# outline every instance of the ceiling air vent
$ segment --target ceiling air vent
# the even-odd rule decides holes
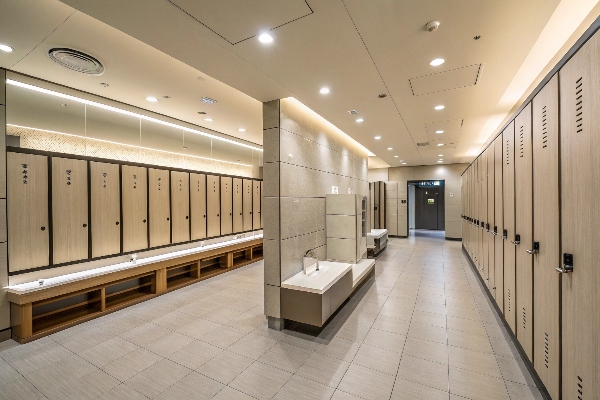
[[[200,100],[205,103],[208,104],[213,104],[217,102],[217,101],[211,98],[207,97],[202,97]]]
[[[429,142],[421,142],[416,144],[418,145],[416,146],[422,146],[420,147],[427,146],[429,145]]]
[[[48,56],[51,60],[64,67],[76,72],[89,75],[101,75],[104,71],[104,66],[99,60],[87,54],[76,50],[65,48],[53,48],[48,51]]]

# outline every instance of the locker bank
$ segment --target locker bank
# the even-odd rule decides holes
[[[597,0],[419,2],[303,1],[222,2],[177,0],[160,1],[4,0],[0,7],[0,399],[578,399],[600,399],[600,270],[597,266],[600,219],[597,182],[600,178],[600,73],[600,5]]]

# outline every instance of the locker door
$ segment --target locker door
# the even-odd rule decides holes
[[[189,173],[176,171],[171,171],[171,201],[172,243],[176,243],[185,242],[190,240],[190,207],[189,178]]]
[[[90,162],[90,183],[91,205],[91,235],[92,257],[98,257],[120,253],[121,249],[121,231],[120,186],[119,165],[110,163]]]
[[[494,144],[492,143],[487,150],[487,219],[486,223],[489,227],[486,225],[486,235],[488,247],[488,287],[493,297],[495,298],[495,256],[494,252],[495,248],[495,243],[493,233],[495,223],[494,206],[495,202],[494,195],[495,184],[494,153]]]
[[[129,252],[148,248],[148,225],[147,221],[148,215],[147,167],[140,167],[123,165],[121,168],[121,177],[123,229],[123,252]]]
[[[8,249],[9,271],[14,272],[49,265],[49,232],[48,191],[48,156],[35,155],[7,152],[7,195]]]
[[[516,303],[515,260],[515,246],[512,242],[515,237],[515,199],[514,176],[515,171],[514,162],[514,128],[515,126],[514,121],[502,132],[503,142],[503,197],[504,201],[503,214],[503,225],[506,235],[503,242],[504,252],[504,287],[505,291],[504,300],[504,312],[505,318],[512,331],[516,334]]]
[[[595,34],[559,72],[560,90],[561,164],[561,228],[562,253],[573,254],[573,272],[563,273],[561,278],[562,294],[562,398],[566,400],[573,399],[600,399],[600,393],[600,296],[600,269],[598,263],[600,259],[600,208],[598,202],[600,191],[600,158],[597,153],[600,146],[600,96],[600,72],[600,35]]]
[[[560,354],[559,331],[560,327],[559,276],[555,269],[559,265],[560,255],[560,242],[559,238],[560,222],[559,178],[558,160],[559,156],[558,115],[558,77],[554,76],[533,100],[533,161],[534,241],[540,243],[539,253],[533,256],[534,283],[535,287],[533,300],[534,322],[533,356],[535,368],[552,398],[556,399],[560,398]]]
[[[213,237],[220,236],[220,191],[219,176],[207,175],[207,237]]]
[[[531,361],[533,359],[533,257],[527,253],[527,249],[532,249],[533,243],[533,216],[532,147],[531,104],[528,104],[515,119],[515,234],[520,236],[520,244],[515,245],[516,259],[515,263],[516,279],[516,290],[517,338]]]
[[[205,238],[207,237],[207,224],[206,195],[206,175],[191,173],[190,176],[190,196],[191,240],[195,240]]]
[[[483,206],[482,205],[482,160],[480,156],[477,160],[477,181],[476,192],[477,216],[476,214],[477,222],[476,232],[477,240],[477,262],[479,273],[482,276],[483,268],[483,253],[482,238],[481,221],[483,221],[482,210]]]
[[[252,180],[248,179],[243,179],[243,231],[251,231],[252,229]]]
[[[52,210],[53,232],[53,264],[59,264],[88,258],[88,191],[87,162],[80,160],[52,157]]]
[[[386,216],[385,207],[385,200],[386,202],[385,194],[386,186],[385,182],[380,182],[379,187],[379,227],[383,229],[385,229]]]
[[[371,182],[369,184],[369,211],[370,209],[369,218],[369,231],[375,228],[374,220],[375,212],[375,204],[374,187],[375,183]]]
[[[264,226],[263,217],[264,213],[262,213],[264,196],[263,193],[263,182],[265,182],[261,180],[260,183],[260,193],[261,191],[260,200],[260,228],[262,229]]]
[[[482,275],[486,284],[489,288],[489,275],[488,267],[489,269],[488,235],[485,229],[488,219],[487,210],[488,212],[487,185],[487,167],[488,163],[487,161],[488,153],[486,149],[482,155],[481,162],[481,213],[481,223],[483,223],[483,228],[480,229],[482,241]]]
[[[170,233],[171,233],[169,179],[169,171],[167,170],[148,168],[148,184],[149,216],[150,247],[155,247],[165,245],[171,243]]]
[[[374,189],[373,187],[374,205],[374,213],[373,217],[374,221],[374,229],[379,229],[380,227],[380,222],[379,224],[380,219],[379,214],[380,216],[380,192],[379,185],[380,187],[380,182],[375,182],[373,183]]]
[[[233,178],[233,233],[238,233],[244,231],[243,222],[243,187],[242,179],[238,178]]]
[[[503,141],[501,135],[494,140],[494,151],[495,155],[494,160],[495,177],[494,182],[494,226],[497,233],[494,237],[494,264],[495,268],[494,273],[495,274],[494,281],[496,302],[501,311],[504,309],[504,252],[502,236],[504,227],[503,220]]]
[[[255,230],[260,229],[261,203],[260,181],[253,181],[253,227]]]
[[[232,177],[221,177],[221,235],[232,234],[233,213],[232,204],[233,198]]]

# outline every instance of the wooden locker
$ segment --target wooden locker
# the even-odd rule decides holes
[[[261,218],[261,200],[260,181],[253,180],[253,229],[256,230],[261,228],[260,224]]]
[[[178,243],[190,241],[190,210],[189,173],[176,171],[171,171],[171,211],[172,243]]]
[[[123,165],[121,168],[121,176],[123,240],[123,252],[128,252],[140,250],[148,248],[148,222],[147,224],[148,212],[147,168],[134,166]]]
[[[520,236],[519,244],[515,245],[516,299],[517,338],[529,359],[533,362],[533,257],[526,251],[533,249],[533,181],[532,149],[531,102],[521,112],[515,120],[515,234]]]
[[[264,213],[262,212],[263,208],[264,196],[263,185],[264,181],[261,180],[260,183],[260,193],[261,191],[260,200],[260,227],[262,230],[264,226],[264,222],[263,219]]]
[[[252,205],[253,196],[252,187],[252,179],[243,179],[243,231],[252,231],[252,214],[253,210]]]
[[[88,222],[88,185],[87,162],[81,160],[53,157],[52,162],[52,211],[53,233],[53,264],[58,264],[81,260],[88,258],[88,237],[89,233]]]
[[[374,229],[379,229],[381,228],[380,223],[380,211],[381,207],[380,200],[380,182],[375,182],[373,183],[374,189],[373,187],[374,207],[374,214],[373,218],[374,220]]]
[[[483,264],[482,235],[481,222],[483,221],[482,214],[482,167],[481,156],[477,158],[476,167],[476,177],[477,181],[476,186],[476,214],[477,224],[476,229],[477,247],[477,251],[476,255],[477,263],[479,274],[483,276]]]
[[[494,160],[495,177],[494,182],[494,225],[496,233],[494,237],[494,263],[495,269],[494,288],[496,304],[503,313],[504,307],[504,249],[502,237],[504,228],[503,219],[503,139],[501,134],[494,141],[494,151],[495,155]]]
[[[504,312],[505,318],[512,331],[516,334],[516,293],[515,270],[515,246],[513,242],[515,238],[515,190],[514,186],[515,174],[514,144],[515,136],[515,126],[514,121],[502,132],[503,142],[503,222],[503,227],[506,234],[504,238],[504,302]]]
[[[7,152],[7,215],[9,272],[15,272],[48,265],[49,261],[49,234],[50,230],[48,204],[48,156]]]
[[[170,244],[171,240],[170,233],[171,235],[170,195],[169,172],[168,170],[148,168],[148,189],[149,217],[150,247],[155,247]]]
[[[597,33],[589,39],[559,72],[560,100],[561,210],[561,233],[562,253],[573,255],[573,271],[561,273],[562,301],[562,395],[563,400],[578,399],[600,399],[600,289],[600,269],[598,265],[600,258],[600,207],[598,203],[600,196],[600,158],[598,154],[600,142],[600,37]],[[562,271],[571,271],[563,267],[564,263],[560,260]]]
[[[119,165],[110,163],[96,162],[91,161],[89,166],[90,170],[91,219],[91,243],[92,257],[99,257],[109,255],[121,253],[121,225],[120,182]]]
[[[213,237],[220,236],[220,212],[221,214],[220,205],[220,191],[219,176],[207,175],[207,237]]]
[[[495,157],[493,141],[487,149],[487,212],[487,216],[486,227],[486,233],[488,248],[488,287],[493,297],[495,298],[495,256],[494,252],[495,248],[494,230],[495,222],[494,208],[495,200],[494,196],[495,184],[495,172],[494,163]]]
[[[238,233],[244,231],[243,220],[243,180],[240,178],[233,178],[233,233]]]
[[[489,253],[488,236],[486,229],[488,223],[488,217],[487,213],[488,209],[487,188],[487,179],[488,153],[486,149],[482,155],[480,164],[481,168],[481,209],[480,213],[481,217],[481,222],[484,226],[480,228],[481,235],[482,253],[482,274],[484,281],[489,289]]]
[[[207,221],[206,198],[206,175],[202,174],[190,173],[190,201],[191,235],[191,240],[203,239],[207,237]]]
[[[368,231],[375,228],[374,218],[375,214],[375,202],[374,189],[375,183],[370,181],[369,186],[369,211],[370,209],[369,216],[369,224]]]
[[[232,205],[233,199],[233,185],[231,177],[221,177],[221,199],[220,197],[221,205],[221,235],[226,235],[232,233],[233,221],[233,209]]]
[[[560,394],[560,280],[556,269],[560,260],[560,235],[559,160],[559,137],[558,78],[556,74],[536,96],[533,101],[533,193],[534,209],[533,241],[539,243],[539,253],[533,255],[534,287],[533,310],[534,318],[533,359],[535,369],[552,398],[558,399]]]
[[[386,185],[383,181],[379,183],[379,226],[381,229],[385,229],[386,215],[385,207],[386,201],[385,193],[386,189]]]

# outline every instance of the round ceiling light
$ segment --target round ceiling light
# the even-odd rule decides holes
[[[326,87],[324,87],[320,89],[320,93],[323,94],[328,94],[330,93],[330,89]]]
[[[239,127],[238,132],[246,132],[246,129],[242,128],[240,128]]]
[[[438,130],[437,129],[436,134],[440,134],[444,133],[444,130]]]
[[[437,58],[433,60],[430,63],[431,66],[437,66],[442,65],[445,61],[445,59],[441,58]]]
[[[406,162],[402,162],[402,165],[406,165],[407,163]]]
[[[380,140],[381,138],[381,136],[375,136],[374,139],[376,140]]]
[[[267,43],[271,43],[275,40],[274,39],[271,35],[267,33],[262,33],[264,34],[259,35],[258,40],[262,43],[269,44]]]
[[[435,106],[434,109],[437,110],[442,110],[446,107],[443,105],[437,105],[439,106]]]
[[[211,118],[205,118],[204,120],[210,122],[214,120]]]
[[[158,102],[158,99],[155,97],[149,96],[145,98],[147,99],[145,100],[152,102]]]
[[[9,53],[13,51],[13,49],[12,47],[5,44],[0,44],[0,49],[1,51]]]
[[[443,157],[443,154],[440,154],[437,156],[442,157]]]
[[[365,120],[363,118],[359,118],[357,119],[356,120],[357,123],[361,123]]]
[[[442,143],[440,143],[436,145],[439,147],[445,145]]]
[[[393,150],[393,148],[389,147],[391,148],[387,148],[387,150]]]
[[[394,158],[398,158],[400,156],[395,155],[397,156],[394,156]]]

